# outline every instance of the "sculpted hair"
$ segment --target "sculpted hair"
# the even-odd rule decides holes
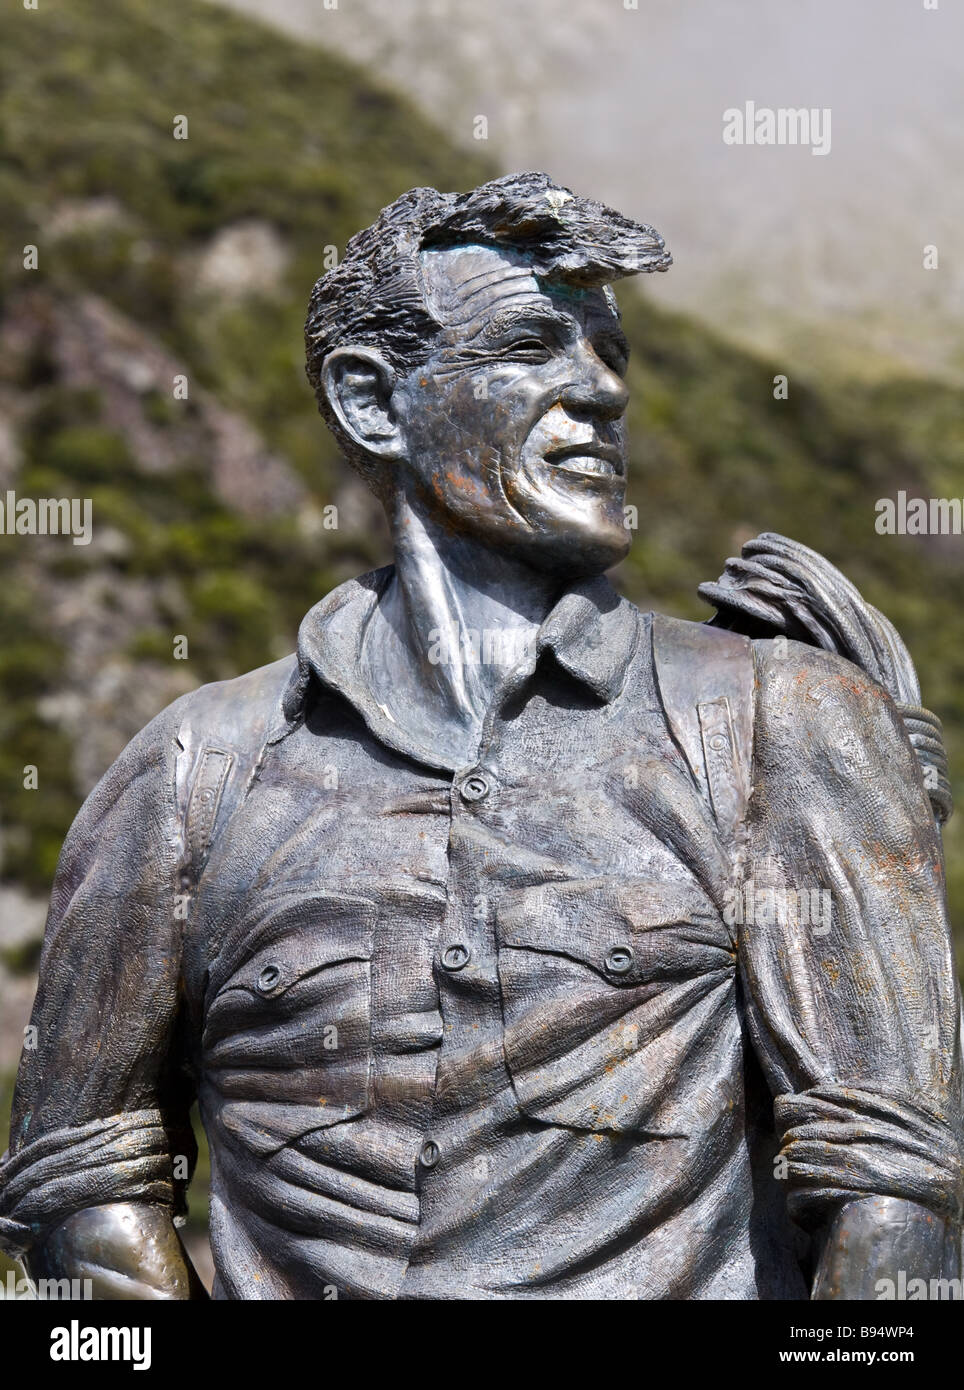
[[[405,376],[429,358],[441,327],[425,308],[418,256],[423,250],[471,244],[510,249],[526,258],[537,276],[562,280],[577,286],[601,286],[623,276],[667,269],[672,260],[655,228],[629,219],[601,203],[577,196],[542,173],[524,173],[498,178],[461,195],[428,188],[413,188],[384,209],[373,224],[350,239],[340,264],[317,280],[311,296],[305,328],[306,370],[321,412],[349,461],[371,483],[377,485],[374,462],[341,431],[321,388],[321,373],[326,356],[338,346],[363,345],[379,350],[398,373]]]

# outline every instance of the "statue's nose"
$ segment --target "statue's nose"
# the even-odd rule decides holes
[[[624,413],[628,404],[629,394],[624,381],[601,360],[588,346],[580,356],[579,371],[573,375],[571,382],[561,396],[562,403],[569,409],[592,414],[599,418],[616,419]]]

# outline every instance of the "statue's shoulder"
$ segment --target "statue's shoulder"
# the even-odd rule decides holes
[[[206,684],[179,700],[176,736],[182,746],[201,741],[241,752],[247,749],[260,749],[276,730],[282,733],[287,723],[284,710],[285,693],[298,677],[298,657],[293,654],[232,679]]]
[[[186,874],[200,875],[219,826],[240,806],[245,788],[256,775],[268,746],[292,727],[285,713],[285,694],[298,679],[298,659],[292,655],[233,679],[205,685],[181,699],[170,710],[174,754],[173,787],[175,813],[183,832]]]
[[[755,679],[753,643],[746,635],[728,629],[653,613],[652,618],[652,638],[654,671],[664,708],[671,722],[714,701],[726,700],[732,717],[738,717],[746,724],[751,723]]]
[[[343,582],[317,602],[304,617],[299,629],[298,652],[238,677],[202,686],[180,701],[181,739],[219,741],[240,752],[261,747],[294,728],[304,716],[304,699],[313,666],[323,663],[323,652],[330,650],[320,642],[324,634],[348,633],[348,648],[394,571],[389,565]]]
[[[772,638],[756,638],[752,642],[758,717],[772,726],[774,722],[791,724],[818,745],[843,739],[847,730],[867,737],[878,736],[881,718],[888,724],[900,728],[900,717],[891,694],[873,675],[845,655],[778,635]]]
[[[698,662],[702,660],[740,662],[751,659],[751,641],[743,633],[709,623],[678,618],[655,612],[651,616],[654,648],[658,656],[665,655],[679,662],[688,658]]]
[[[769,703],[781,702],[786,709],[819,701],[821,691],[838,687],[856,706],[892,701],[888,691],[866,671],[844,655],[782,636],[757,637],[710,623],[685,620],[654,613],[652,617],[654,658],[661,688],[672,691],[678,700],[693,705],[712,698],[716,690],[732,699],[763,699]]]

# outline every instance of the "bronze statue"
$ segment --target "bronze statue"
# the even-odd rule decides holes
[[[719,614],[705,625],[641,613],[602,577],[625,553],[625,343],[609,282],[671,263],[657,232],[530,173],[454,195],[416,188],[386,209],[314,288],[306,328],[309,376],[329,427],[387,508],[396,564],[343,585],[307,613],[294,657],[182,697],[139,734],[88,799],[67,838],[54,887],[33,1018],[38,1046],[23,1054],[0,1190],[0,1237],[36,1277],[91,1277],[98,1297],[203,1297],[176,1233],[195,1151],[187,1114],[196,1095],[212,1156],[211,1235],[219,1299],[404,1298],[875,1299],[882,1278],[958,1278],[961,1206],[960,1002],[945,909],[939,821],[950,811],[943,743],[898,635],[825,560],[779,537],[760,537],[708,592]]]

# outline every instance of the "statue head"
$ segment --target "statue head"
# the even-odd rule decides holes
[[[557,185],[544,174],[526,173],[494,180],[461,196],[424,188],[411,190],[385,209],[373,225],[352,238],[339,265],[315,284],[306,325],[307,370],[322,412],[348,459],[392,511],[399,496],[454,538],[470,538],[541,570],[567,575],[596,574],[624,557],[630,541],[624,518],[626,460],[624,435],[626,344],[610,282],[625,275],[666,269],[672,261],[656,231]]]

